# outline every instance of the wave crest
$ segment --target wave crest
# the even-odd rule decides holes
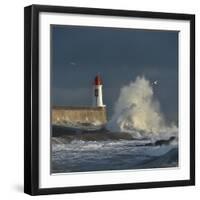
[[[152,86],[148,80],[143,76],[142,77],[138,76],[135,81],[130,83],[129,85],[125,86],[121,89],[119,97],[115,105],[114,113],[111,119],[108,123],[106,128],[111,131],[118,132],[126,132],[130,133],[135,137],[168,137],[172,135],[177,135],[178,127],[172,123],[169,127],[166,125],[164,117],[160,110],[160,105],[158,101],[154,97],[153,90]]]

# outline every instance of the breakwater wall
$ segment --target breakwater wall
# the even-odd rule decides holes
[[[52,124],[60,124],[69,123],[88,123],[104,124],[107,122],[106,107],[80,107],[62,106],[54,106],[52,109]]]

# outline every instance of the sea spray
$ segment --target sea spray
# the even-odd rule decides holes
[[[132,82],[128,85],[121,88],[120,94],[118,99],[115,105],[114,113],[111,119],[107,125],[107,129],[113,132],[129,132],[135,137],[166,138],[177,134],[177,127],[173,124],[169,126],[166,125],[164,117],[160,110],[159,102],[155,99],[152,86],[149,81],[143,75],[142,77],[138,76],[134,82]]]

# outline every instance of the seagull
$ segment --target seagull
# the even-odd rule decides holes
[[[154,80],[156,81],[153,81],[152,85],[158,85],[158,80]]]
[[[74,62],[70,62],[70,65],[74,66],[78,65]]]

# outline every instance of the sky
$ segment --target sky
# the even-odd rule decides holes
[[[94,77],[99,73],[103,80],[103,99],[104,103],[107,107],[108,114],[108,118],[112,117],[115,103],[119,97],[120,89],[124,86],[135,80],[137,76],[143,76],[151,82],[158,80],[158,84],[153,88],[155,97],[160,103],[160,107],[162,112],[168,121],[173,121],[177,122],[178,114],[178,32],[172,31],[140,30],[132,29],[100,27],[56,25],[51,25],[51,100],[53,105],[78,106],[88,106],[92,105],[93,92],[92,87]]]

